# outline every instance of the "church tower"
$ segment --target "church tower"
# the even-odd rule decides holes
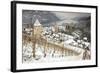
[[[40,38],[41,36],[41,34],[43,30],[42,23],[41,25],[38,19],[37,18],[33,26],[33,34],[36,38]]]
[[[41,34],[43,30],[42,23],[41,25],[38,19],[37,19],[33,25],[32,37],[33,47],[33,57],[35,58],[36,57],[35,52],[36,51],[35,47],[36,43],[40,40],[41,36]]]

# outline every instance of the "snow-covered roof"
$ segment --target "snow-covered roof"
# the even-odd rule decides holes
[[[64,41],[65,46],[67,44],[73,43],[71,42],[76,42],[72,39],[68,39],[70,40]]]
[[[41,25],[38,19],[37,18],[34,24],[34,26],[41,26],[42,24]]]
[[[83,40],[87,40],[87,37],[84,37]]]

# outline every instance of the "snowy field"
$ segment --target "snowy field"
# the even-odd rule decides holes
[[[42,62],[61,62],[61,61],[73,61],[73,60],[82,60],[82,57],[83,57],[83,50],[81,50],[81,53],[79,55],[73,55],[73,56],[64,55],[62,56],[63,55],[57,52],[57,53],[56,52],[54,53],[51,47],[51,50],[49,50],[44,54],[44,49],[43,46],[41,46],[37,44],[35,45],[36,48],[35,48],[35,55],[37,56],[35,58],[33,57],[33,53],[32,53],[32,43],[29,43],[29,44],[23,46],[23,63],[32,63],[32,62],[36,62],[36,63],[42,63]],[[77,48],[77,49],[74,49],[75,47],[67,46],[73,48],[73,50],[77,51],[77,52],[80,52],[80,48],[79,49]],[[46,55],[46,56],[45,55]],[[44,56],[45,56],[45,57]]]

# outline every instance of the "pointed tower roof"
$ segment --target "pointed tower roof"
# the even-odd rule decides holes
[[[34,26],[41,26],[42,24],[41,25],[38,19],[37,18],[34,24]]]

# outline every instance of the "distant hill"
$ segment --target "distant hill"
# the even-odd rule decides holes
[[[40,23],[44,25],[52,22],[59,21],[60,19],[54,14],[48,11],[41,11],[27,10],[23,10],[22,17],[22,23],[25,24],[35,24],[33,23],[37,20],[35,19],[38,19]]]
[[[48,11],[44,11],[30,10],[23,10],[22,15],[22,23],[25,28],[27,24],[28,26],[29,24],[33,25],[36,20],[37,19],[38,19],[40,23],[44,26],[51,26],[56,24],[59,25],[65,25],[66,23],[72,25],[72,23],[74,27],[81,28],[86,28],[90,29],[91,23],[91,18],[88,14],[88,16],[84,15],[86,16],[81,15],[83,16],[79,15],[81,16],[77,16],[73,18],[68,20],[68,18],[66,19],[61,20],[59,17],[60,16],[55,14],[55,13]],[[66,17],[66,12],[65,15]],[[64,18],[64,15],[63,16]]]
[[[77,27],[82,28],[88,27],[88,29],[91,25],[91,16],[86,16],[88,17],[84,16],[86,17],[77,17],[73,18],[73,20],[78,22],[78,23]]]

